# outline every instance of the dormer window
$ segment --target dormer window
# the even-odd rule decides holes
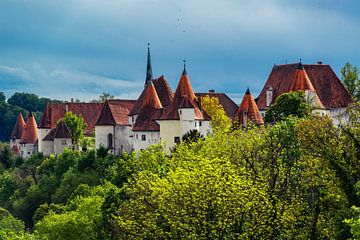
[[[266,91],[266,106],[269,107],[273,99],[273,88],[270,86],[269,86]]]

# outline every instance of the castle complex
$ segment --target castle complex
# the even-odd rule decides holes
[[[112,99],[101,103],[47,103],[38,127],[32,114],[30,112],[26,122],[20,112],[12,133],[10,142],[12,151],[25,158],[36,152],[41,152],[45,155],[59,154],[67,147],[74,147],[69,129],[62,119],[67,111],[82,116],[87,125],[85,135],[95,134],[95,147],[105,146],[112,154],[119,155],[124,151],[128,153],[145,149],[153,144],[161,142],[165,143],[165,151],[169,151],[175,144],[180,142],[183,135],[194,129],[205,136],[211,131],[209,115],[203,110],[201,102],[203,96],[217,97],[229,119],[238,119],[240,124],[246,127],[249,121],[257,125],[264,124],[263,118],[265,112],[281,93],[301,90],[305,92],[306,99],[316,112],[331,116],[336,124],[345,117],[344,111],[348,105],[352,103],[352,98],[329,65],[325,65],[320,62],[310,65],[304,65],[300,63],[280,65],[275,65],[258,98],[254,99],[249,90],[246,91],[240,106],[235,103],[224,93],[216,93],[212,90],[207,93],[197,93],[193,91],[185,65],[174,93],[163,75],[153,79],[150,56],[150,52],[148,48],[147,73],[143,91],[137,100]]]

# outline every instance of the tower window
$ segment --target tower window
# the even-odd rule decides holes
[[[141,134],[141,139],[142,141],[146,141],[146,135],[144,133],[142,136]]]
[[[174,136],[174,143],[177,143],[175,144],[180,143],[180,137],[176,136],[175,138]]]

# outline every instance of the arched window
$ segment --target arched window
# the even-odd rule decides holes
[[[113,136],[110,132],[108,135],[108,148],[113,148]]]

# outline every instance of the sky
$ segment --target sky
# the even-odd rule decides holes
[[[355,0],[208,0],[37,0],[0,0],[0,91],[9,97],[15,92],[27,92],[34,93],[42,97],[65,100],[72,98],[87,101],[98,98],[102,92],[109,92],[117,98],[136,99],[143,88],[146,72],[147,43],[150,42],[152,63],[154,77],[164,75],[174,91],[183,69],[183,58],[187,63],[187,71],[194,90],[198,92],[206,92],[210,89],[226,93],[239,103],[248,86],[255,97],[259,94],[274,64],[280,64],[298,62],[300,58],[304,64],[313,64],[320,60],[330,65],[339,77],[341,68],[347,61],[360,68],[360,1]]]

